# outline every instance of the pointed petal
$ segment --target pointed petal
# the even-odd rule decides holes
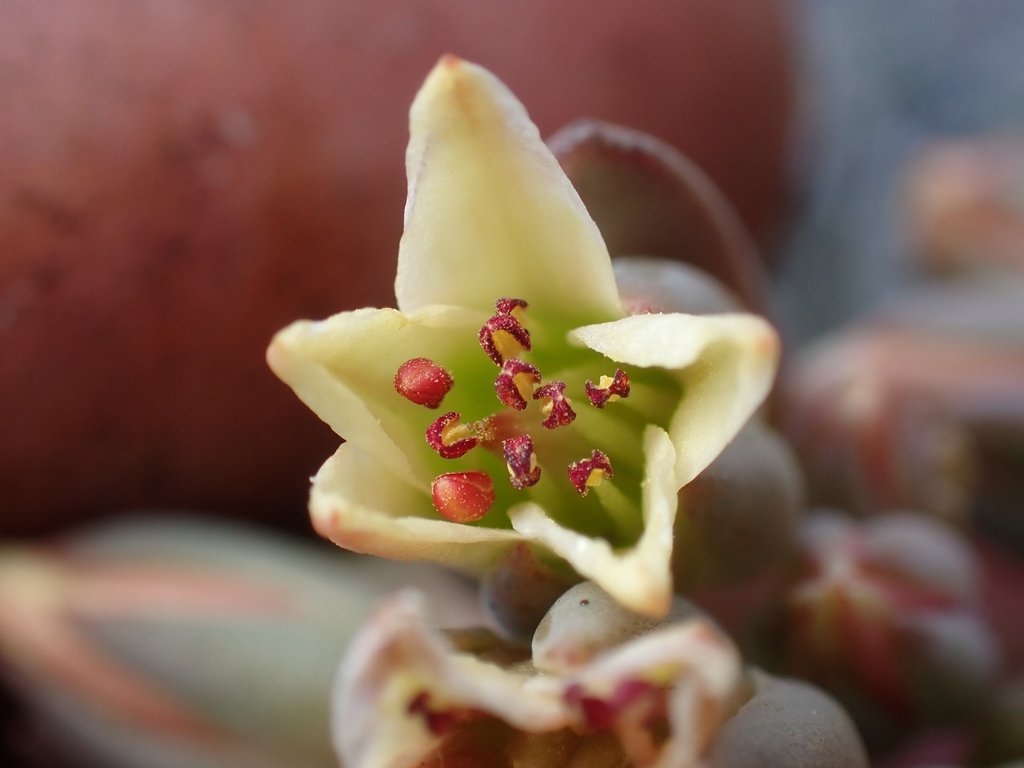
[[[482,68],[446,55],[432,71],[415,100],[410,115],[411,139],[407,155],[409,190],[396,282],[397,303],[405,311],[431,304],[452,304],[490,312],[499,297],[523,298],[539,311],[546,308],[591,322],[622,316],[621,309],[607,251],[598,229],[520,103],[502,83]]]
[[[345,549],[392,559],[431,561],[476,573],[482,572],[493,566],[510,547],[523,540],[515,531],[465,525],[416,516],[418,511],[425,515],[432,513],[428,486],[419,486],[408,482],[352,443],[345,443],[322,467],[314,478],[309,510],[317,532]]]
[[[561,526],[549,517],[542,508],[534,504],[525,504],[511,510],[509,515],[515,529],[526,538],[541,543],[566,560],[580,575],[593,581],[626,608],[640,614],[657,617],[664,616],[670,609],[673,590],[670,566],[677,501],[675,479],[675,452],[667,432],[650,425],[644,435],[645,477],[643,488],[643,510],[644,530],[637,544],[627,551],[617,552],[603,539],[588,537]]]
[[[444,740],[440,728],[431,729],[430,714],[439,715],[456,725],[460,717],[475,718],[477,713],[494,714],[517,728],[534,732],[551,732],[566,726],[570,720],[554,688],[541,686],[538,690],[527,685],[531,677],[455,652],[441,636],[430,629],[423,597],[415,592],[400,592],[381,605],[351,644],[338,676],[332,720],[336,749],[343,764],[365,768],[405,768],[416,765]]]
[[[358,443],[360,448],[402,478],[429,482],[425,468],[409,462],[426,452],[407,449],[423,444],[424,409],[399,397],[394,388],[394,375],[403,362],[415,357],[428,357],[442,363],[459,353],[458,348],[473,349],[478,328],[487,316],[451,307],[430,307],[409,316],[392,309],[366,309],[341,313],[319,322],[299,321],[277,333],[267,352],[269,367],[322,419],[341,437]]]
[[[675,465],[677,488],[688,483],[720,453],[759,406],[770,391],[778,363],[779,343],[776,332],[766,321],[753,315],[735,314],[700,316],[677,314],[650,314],[631,316],[614,322],[582,327],[570,332],[569,338],[618,362],[644,367],[660,367],[677,371],[683,386],[683,397],[667,428],[676,450]]]

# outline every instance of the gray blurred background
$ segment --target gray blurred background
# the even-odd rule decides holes
[[[802,101],[794,139],[797,191],[792,230],[782,243],[783,256],[778,295],[779,317],[794,341],[805,341],[887,299],[915,277],[907,255],[907,232],[901,194],[902,175],[909,160],[932,139],[980,134],[1024,134],[1024,3],[1017,0],[862,0],[802,0],[794,6],[800,52],[797,91]]]

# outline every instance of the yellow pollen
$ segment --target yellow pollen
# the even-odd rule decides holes
[[[598,388],[606,390],[615,382],[612,376],[602,375],[598,384]],[[622,398],[617,394],[612,393],[608,397],[607,402],[614,402],[619,400]]]
[[[607,477],[607,473],[602,469],[594,469],[589,473],[585,483],[586,487],[597,487],[601,485]]]
[[[514,336],[507,332],[502,330],[497,330],[492,334],[492,339],[494,346],[504,360],[517,357],[522,353],[525,349]],[[517,383],[517,389],[520,384]]]
[[[442,443],[446,445],[450,445],[462,439],[475,437],[474,433],[469,426],[457,421],[454,421],[442,429],[441,436]]]
[[[531,399],[534,389],[534,377],[528,373],[522,373],[513,377],[513,382],[521,396],[527,400]]]

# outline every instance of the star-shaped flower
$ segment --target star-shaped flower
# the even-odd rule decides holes
[[[396,280],[397,309],[364,309],[339,314],[320,322],[297,322],[278,334],[267,353],[270,366],[345,442],[314,477],[310,507],[316,530],[344,548],[391,558],[434,560],[480,574],[522,541],[560,558],[633,610],[653,616],[667,612],[672,592],[670,561],[678,491],[713,460],[762,401],[771,386],[778,355],[777,335],[764,320],[745,314],[709,316],[654,314],[627,316],[620,301],[606,247],[596,226],[520,103],[495,77],[479,67],[447,55],[430,74],[413,105],[407,163],[409,191]]]

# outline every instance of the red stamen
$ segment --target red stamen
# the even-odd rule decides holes
[[[432,487],[432,499],[435,509],[447,520],[458,523],[474,522],[482,518],[493,505],[495,500],[495,493],[492,479],[486,473],[479,471],[442,474],[433,480]]]
[[[442,458],[451,459],[459,458],[477,445],[478,440],[466,425],[460,423],[460,415],[456,412],[450,412],[435,420],[426,430],[426,439],[428,443]]]
[[[628,375],[621,369],[616,369],[613,377],[602,376],[598,385],[594,385],[590,379],[585,382],[585,391],[591,403],[598,408],[602,408],[609,402],[613,402],[619,399],[628,397],[630,390],[630,381]]]
[[[415,358],[407,361],[400,366],[394,377],[394,387],[399,394],[414,403],[433,409],[438,407],[454,384],[452,376],[443,368],[427,358]]]
[[[517,313],[516,310],[524,310],[528,307],[528,303],[524,300],[515,298],[506,298],[497,299],[495,306],[498,315],[510,315],[517,316],[522,313]]]
[[[547,399],[547,401],[541,408],[546,417],[542,422],[543,427],[550,429],[568,425],[576,418],[576,414],[572,408],[569,400],[564,396],[565,382],[554,380],[536,389],[532,395],[535,400]]]
[[[517,356],[521,352],[531,350],[531,343],[530,334],[517,318],[510,314],[497,314],[489,319],[479,332],[478,339],[481,346],[493,362],[497,365],[502,365],[505,359]]]
[[[568,468],[568,475],[573,485],[581,496],[586,496],[590,488],[599,485],[605,480],[613,477],[613,470],[607,455],[600,451],[595,449],[589,459],[583,459],[571,463]]]
[[[528,434],[522,434],[503,441],[502,446],[503,453],[510,476],[510,482],[518,491],[534,485],[540,480],[541,469],[537,465],[532,440]]]
[[[539,371],[536,367],[517,358],[510,358],[504,362],[501,372],[496,380],[494,385],[498,398],[503,404],[516,410],[525,410],[527,406],[526,393],[532,393],[532,385],[537,384],[541,381],[541,376]]]

